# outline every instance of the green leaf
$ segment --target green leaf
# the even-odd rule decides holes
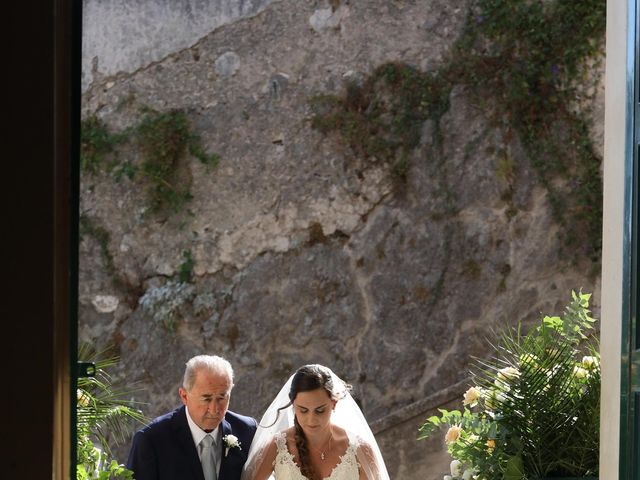
[[[507,460],[504,475],[504,480],[526,480],[522,458],[518,455],[512,457]]]
[[[105,369],[116,364],[117,357],[109,357],[106,351],[96,352],[86,344],[79,346],[78,359],[85,361],[93,361],[96,365],[96,376],[78,379],[77,426],[77,480],[95,478],[107,480],[118,478],[128,480],[132,478],[132,473],[113,459],[110,459],[111,451],[108,438],[112,438],[117,444],[130,430],[131,422],[143,422],[147,420],[129,399],[132,391],[119,389],[112,381]],[[92,439],[98,442],[102,451],[95,446]]]

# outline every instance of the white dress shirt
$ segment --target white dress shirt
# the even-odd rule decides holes
[[[217,477],[219,474],[221,462],[220,435],[221,429],[219,424],[212,432],[208,433],[201,429],[192,419],[186,406],[185,407],[187,420],[199,457],[201,454],[199,444],[207,434],[213,437],[214,442],[212,447],[215,453],[215,460]]]

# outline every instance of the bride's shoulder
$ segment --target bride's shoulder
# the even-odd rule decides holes
[[[358,454],[371,455],[373,451],[371,444],[363,437],[357,434],[343,430],[345,438],[346,438],[351,446],[355,449]]]
[[[361,436],[354,432],[335,425],[334,425],[332,430],[334,438],[339,439],[344,439],[351,444],[359,444],[365,441]]]
[[[280,431],[275,434],[272,440],[272,443],[281,447],[291,442],[295,442],[295,427],[291,427]]]

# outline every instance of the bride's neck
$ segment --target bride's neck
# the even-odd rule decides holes
[[[307,441],[310,446],[314,448],[319,449],[326,448],[328,444],[332,437],[332,432],[330,428],[325,432],[318,432],[318,434],[313,436],[307,435]]]

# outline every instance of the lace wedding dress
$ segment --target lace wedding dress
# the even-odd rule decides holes
[[[349,446],[329,476],[322,480],[358,480],[360,469],[368,480],[390,480],[383,458],[374,436],[362,412],[350,394],[346,384],[329,369],[334,387],[332,398],[338,400],[331,418],[332,425],[342,428],[349,438]],[[264,414],[252,442],[242,475],[242,480],[254,480],[257,472],[263,462],[265,453],[276,438],[276,457],[274,463],[274,471],[268,480],[286,480],[307,480],[301,473],[286,445],[286,436],[285,431],[294,425],[294,415],[289,396],[293,374],[281,389]]]
[[[276,480],[308,480],[302,475],[298,466],[295,462],[293,455],[289,452],[286,442],[286,432],[281,432],[276,435],[277,454],[274,463],[274,474]],[[340,457],[340,461],[333,469],[329,477],[327,477],[323,480],[357,480],[359,476],[358,464],[356,456],[356,446],[350,442],[345,453]]]

